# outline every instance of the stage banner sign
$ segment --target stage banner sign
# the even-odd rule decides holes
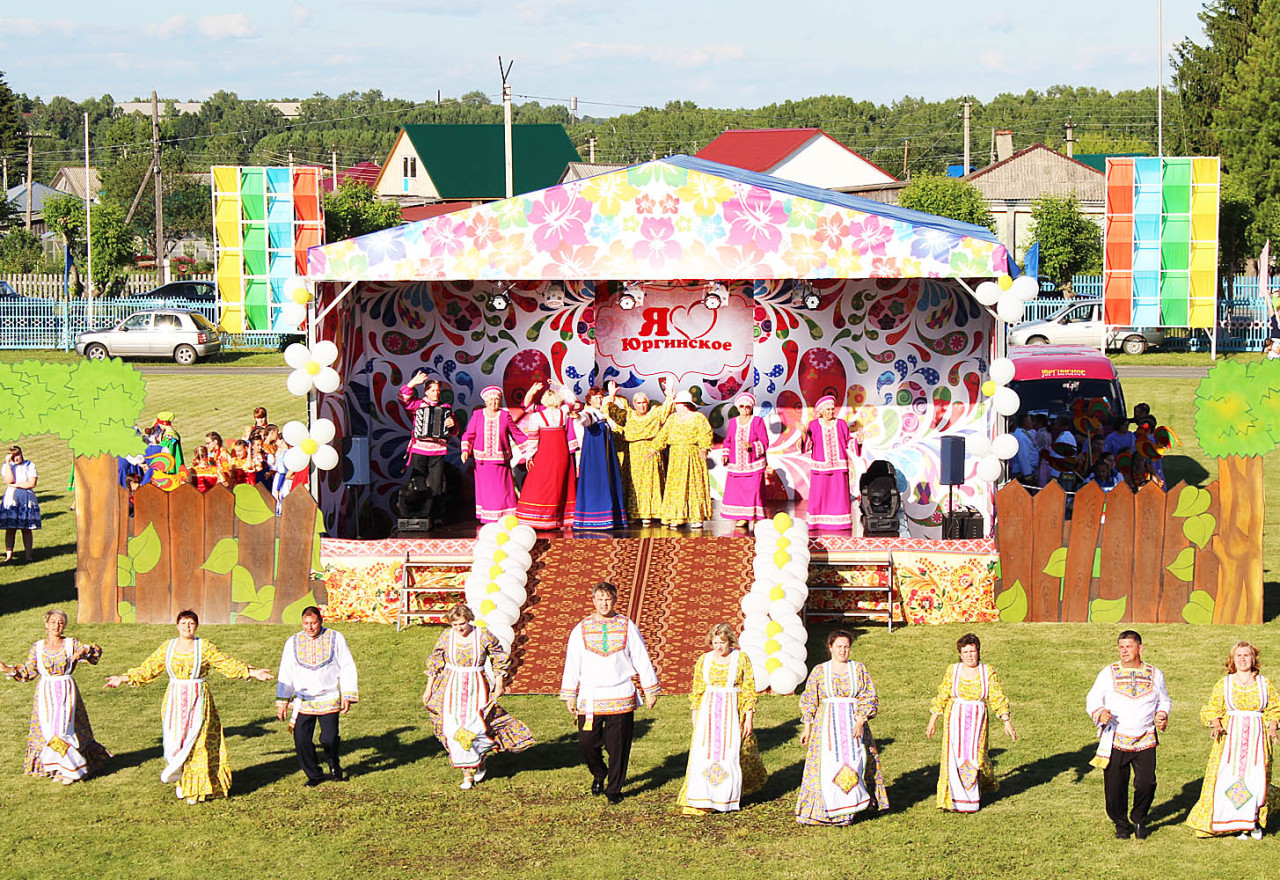
[[[278,308],[285,302],[284,284],[292,276],[306,274],[307,249],[324,243],[324,222],[320,191],[321,167],[261,167],[213,166],[212,177],[216,279],[222,304],[221,329],[232,332],[296,329],[282,326]]]
[[[1177,158],[1113,157],[1106,159],[1106,198],[1104,264],[1104,303],[1106,323],[1117,325],[1209,328],[1214,326],[1218,265],[1220,165],[1218,157]]]

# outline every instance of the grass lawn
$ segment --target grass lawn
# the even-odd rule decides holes
[[[843,829],[799,828],[791,817],[803,762],[795,697],[763,697],[756,721],[770,785],[738,814],[690,819],[674,812],[689,745],[689,713],[685,696],[665,696],[654,712],[640,712],[625,802],[614,808],[588,796],[569,717],[554,697],[507,697],[502,704],[531,726],[540,744],[525,754],[495,758],[489,779],[473,792],[461,792],[420,706],[422,663],[440,630],[341,624],[360,665],[362,702],[342,724],[349,782],[303,790],[288,734],[272,715],[272,685],[212,679],[235,773],[232,799],[189,808],[159,781],[161,681],[137,690],[102,691],[103,678],[139,662],[174,631],[169,626],[70,626],[71,633],[105,646],[103,665],[77,673],[99,739],[116,754],[103,776],[69,787],[21,775],[32,688],[0,680],[0,876],[185,877],[285,877],[304,872],[357,877],[730,877],[811,878],[1273,877],[1277,841],[1196,840],[1181,823],[1198,796],[1210,740],[1197,718],[1234,639],[1259,643],[1267,671],[1280,653],[1280,625],[1246,628],[1143,626],[1150,660],[1165,669],[1174,702],[1172,725],[1161,747],[1153,835],[1148,841],[1115,841],[1103,810],[1101,773],[1087,766],[1096,742],[1082,702],[1099,669],[1114,658],[1115,627],[1080,624],[962,625],[860,630],[853,655],[867,664],[880,689],[881,713],[872,725],[882,750],[892,810]],[[1017,744],[992,731],[1002,787],[976,815],[943,814],[934,807],[939,743],[923,738],[928,706],[960,634],[976,629],[1013,702]],[[23,448],[41,467],[46,528],[38,533],[41,558],[32,566],[0,566],[0,659],[17,663],[41,632],[43,611],[57,604],[74,616],[74,528],[64,491],[70,456],[56,440],[34,437]],[[194,374],[150,378],[146,415],[172,407],[189,444],[211,427],[236,436],[260,402],[278,422],[303,412],[276,381],[203,379]],[[1126,398],[1147,401],[1187,444],[1166,462],[1170,477],[1205,483],[1214,469],[1195,445],[1190,422],[1195,380],[1127,381]],[[237,658],[274,668],[291,626],[206,627],[201,633]]]

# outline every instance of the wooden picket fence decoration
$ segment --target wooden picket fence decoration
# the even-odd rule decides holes
[[[277,517],[274,498],[261,486],[214,487],[204,494],[186,484],[171,492],[147,484],[134,492],[134,515],[129,517],[127,489],[105,494],[115,502],[110,513],[117,523],[115,544],[103,549],[116,554],[115,564],[85,558],[87,542],[81,542],[80,570],[100,570],[105,576],[77,579],[82,622],[172,623],[181,609],[195,610],[202,623],[296,623],[304,607],[323,601],[323,582],[311,580],[313,571],[319,570],[319,538],[323,523],[313,497],[304,489],[288,494]]]
[[[1002,583],[995,600],[1003,621],[1210,624],[1217,593],[1218,561],[1212,549],[1220,520],[1219,487],[1216,480],[1204,489],[1179,483],[1167,492],[1150,483],[1135,494],[1122,485],[1107,493],[1091,482],[1076,493],[1071,519],[1065,519],[1066,493],[1053,481],[1033,496],[1016,481],[1002,487],[995,495]]]

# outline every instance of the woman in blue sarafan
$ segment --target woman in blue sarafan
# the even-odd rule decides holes
[[[626,526],[625,500],[613,435],[616,427],[609,418],[603,408],[605,393],[601,388],[592,386],[587,393],[586,405],[579,416],[578,428],[582,438],[577,487],[577,499],[573,522],[573,529],[614,529]],[[610,393],[617,384],[610,382]]]

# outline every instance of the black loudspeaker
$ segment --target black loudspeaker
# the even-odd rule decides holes
[[[941,484],[949,486],[963,485],[965,481],[964,476],[965,444],[964,438],[960,436],[942,436],[940,443],[940,452]]]
[[[984,538],[984,520],[978,511],[968,507],[962,507],[949,514],[944,514],[943,521],[943,540],[980,539]]]

